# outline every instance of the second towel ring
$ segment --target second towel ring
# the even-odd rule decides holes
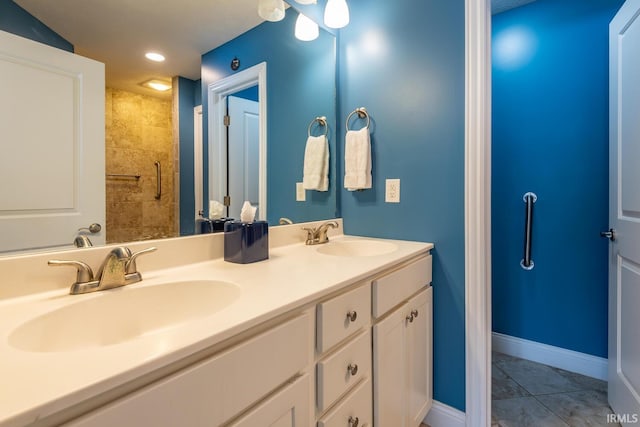
[[[325,116],[321,116],[314,118],[310,123],[308,127],[308,136],[311,137],[311,130],[313,125],[317,122],[320,126],[324,126],[325,130],[324,136],[328,135],[329,128],[327,122],[327,120]]]
[[[366,128],[370,128],[370,117],[365,107],[360,107],[358,108],[357,108],[348,115],[346,122],[346,130],[349,131],[349,122],[353,115],[357,114],[359,118],[363,119],[366,118],[367,120]]]

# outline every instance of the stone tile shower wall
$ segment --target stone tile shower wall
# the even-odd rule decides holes
[[[107,87],[105,95],[106,101],[105,109],[106,161],[106,239],[108,243],[142,240],[164,237],[172,237],[177,235],[175,224],[174,167],[174,154],[172,132],[172,105],[171,101],[128,92]],[[156,200],[156,168],[154,164],[157,160],[161,162],[162,170],[162,195],[160,200]],[[140,179],[110,177],[109,174],[141,175]]]

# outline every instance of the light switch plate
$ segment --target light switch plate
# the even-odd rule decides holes
[[[303,182],[297,182],[296,185],[296,201],[306,201],[306,191],[303,186]]]
[[[388,203],[400,203],[400,179],[386,179],[385,196],[385,201]]]

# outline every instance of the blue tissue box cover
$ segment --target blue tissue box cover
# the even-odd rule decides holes
[[[268,259],[268,223],[265,221],[257,221],[250,223],[235,221],[227,221],[224,227],[225,232],[224,237],[224,257],[225,261],[245,264]]]

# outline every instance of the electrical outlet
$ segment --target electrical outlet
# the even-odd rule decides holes
[[[385,196],[385,202],[390,203],[400,203],[400,179],[386,179]]]
[[[303,182],[297,182],[296,185],[296,201],[306,201],[306,191],[303,186]]]

